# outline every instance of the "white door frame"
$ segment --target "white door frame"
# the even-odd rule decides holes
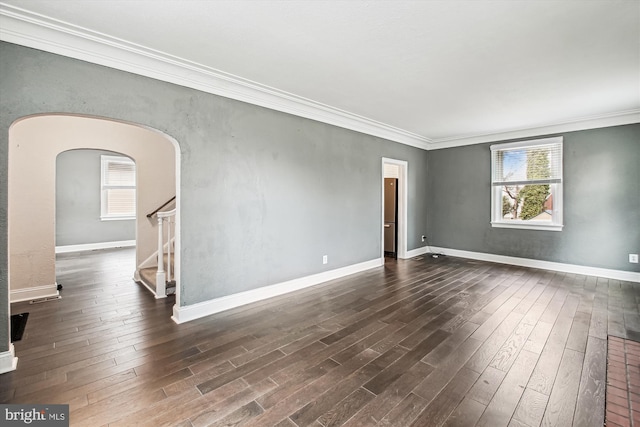
[[[407,259],[407,221],[408,185],[408,162],[406,161],[382,157],[381,166],[381,211],[380,224],[381,260],[384,264],[384,171],[384,165],[389,164],[398,166],[399,171],[398,182],[398,215],[397,219],[398,223],[397,228],[397,257],[403,259]]]

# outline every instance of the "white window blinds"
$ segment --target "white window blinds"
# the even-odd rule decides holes
[[[135,163],[130,159],[125,157],[107,156],[102,156],[102,210],[101,215],[102,219],[126,219],[135,218],[136,208],[136,174]]]
[[[558,183],[562,181],[562,138],[549,138],[535,141],[535,144],[525,142],[510,144],[503,144],[491,146],[492,164],[492,185],[517,185]]]
[[[113,160],[107,159],[107,166],[105,170],[104,184],[110,186],[135,186],[135,164],[129,160]]]

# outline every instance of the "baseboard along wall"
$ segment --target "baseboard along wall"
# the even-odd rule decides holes
[[[248,304],[299,290],[325,282],[384,265],[384,259],[375,259],[370,261],[297,279],[252,290],[230,295],[182,307],[174,306],[172,319],[179,324]],[[505,264],[600,277],[635,282],[640,282],[640,273],[560,263],[515,257],[429,246],[406,251],[405,260],[430,253],[439,253],[445,255]]]
[[[55,254],[85,251],[95,250],[116,248],[125,247],[132,247],[136,246],[136,240],[127,240],[125,241],[119,241],[105,242],[82,244],[75,245],[55,246]]]
[[[18,361],[18,359],[15,355],[14,346],[10,342],[8,351],[0,352],[0,374],[12,371],[16,369]]]
[[[555,271],[591,276],[595,276],[612,279],[635,282],[640,282],[640,273],[629,271],[602,268],[571,264],[560,263],[554,262],[508,256],[468,251],[432,246],[429,251],[425,249],[424,253],[440,253],[451,256],[492,262]]]
[[[174,306],[172,319],[178,324],[203,317],[251,303],[256,302],[302,289],[377,267],[383,265],[383,259],[375,259],[369,261],[308,276],[276,284],[218,298],[182,307]]]
[[[52,298],[59,297],[59,292],[57,288],[58,287],[57,283],[52,284],[20,289],[14,289],[10,290],[10,303],[35,300],[46,298]]]

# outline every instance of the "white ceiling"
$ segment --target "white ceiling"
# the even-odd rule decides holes
[[[324,121],[340,124],[337,115],[385,130],[369,132],[432,149],[551,130],[594,127],[598,124],[640,122],[640,2],[611,0],[513,1],[335,1],[77,0],[7,0],[0,5],[2,39],[137,72],[105,53],[100,60],[91,58],[87,48],[84,56],[75,54],[78,48],[60,51],[71,35],[149,57],[158,56],[166,63],[177,64],[189,83],[179,83],[203,89],[205,74],[230,81],[279,99],[254,102],[297,114],[295,110],[279,107],[279,102],[295,102],[317,112],[298,114],[322,120],[323,113],[334,117]],[[36,29],[18,26],[14,21],[64,33],[54,45],[49,34],[36,44]],[[221,94],[252,102],[249,94],[235,96],[219,88]],[[152,77],[173,81],[169,73]],[[397,139],[384,133],[397,133]]]

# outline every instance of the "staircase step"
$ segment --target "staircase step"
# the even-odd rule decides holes
[[[143,268],[139,270],[139,275],[142,282],[147,286],[152,289],[156,289],[156,280],[157,266],[152,266],[154,267]],[[174,294],[175,292],[175,281],[171,281],[167,283],[166,291],[167,295]],[[164,267],[166,273],[168,269],[168,254],[164,253]],[[171,272],[174,273],[174,255],[172,252],[171,261]]]
[[[139,274],[141,279],[146,285],[152,289],[156,289],[156,279],[157,267],[150,267],[148,268],[140,269]],[[175,280],[167,281],[166,290],[167,295],[175,294],[176,283]]]
[[[148,268],[140,269],[139,272],[140,278],[149,286],[155,289],[156,283],[156,278],[157,268],[155,267],[152,267]]]

